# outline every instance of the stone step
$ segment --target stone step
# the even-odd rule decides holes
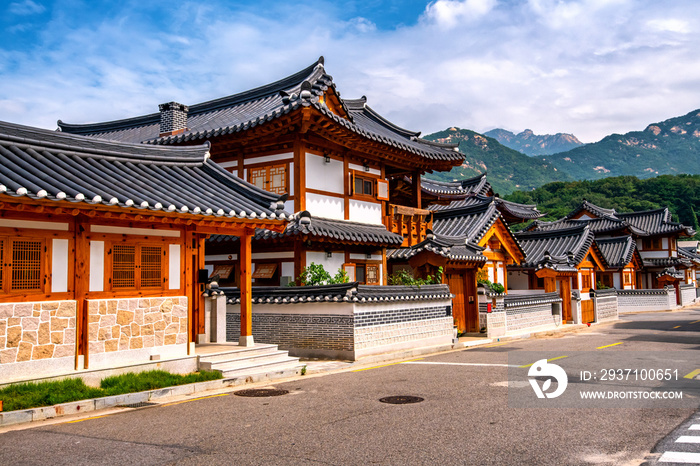
[[[295,376],[300,375],[303,366],[297,358],[287,358],[289,359],[260,364],[255,366],[223,370],[219,369],[226,380],[233,379],[240,379],[246,382],[255,382]]]
[[[204,361],[200,360],[199,365],[200,369],[209,370],[216,370],[240,368],[248,367],[267,362],[273,362],[279,360],[285,360],[289,357],[287,351],[275,350],[269,350],[251,355],[238,353],[220,355],[215,359],[208,359]]]
[[[204,362],[213,363],[220,361],[225,361],[233,359],[239,359],[249,357],[251,357],[262,354],[267,354],[278,350],[278,346],[270,344],[257,345],[250,347],[239,347],[233,346],[229,349],[222,350],[214,353],[204,354],[200,355],[199,358],[200,363]]]

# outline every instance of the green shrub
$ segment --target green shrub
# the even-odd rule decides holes
[[[349,282],[349,278],[345,270],[339,269],[335,275],[336,276],[331,276],[329,272],[325,270],[324,266],[321,264],[312,263],[304,268],[301,273],[294,282],[290,282],[289,286],[314,286],[347,283]]]

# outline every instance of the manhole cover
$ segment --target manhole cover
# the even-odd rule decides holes
[[[238,396],[251,397],[268,397],[285,395],[289,393],[289,390],[275,389],[247,389],[235,392],[234,394]]]
[[[385,397],[380,399],[379,401],[384,403],[395,404],[405,404],[418,403],[424,401],[424,398],[415,396],[391,396]]]
[[[131,408],[138,408],[152,406],[156,406],[157,404],[158,403],[148,402],[138,402],[136,403],[119,405],[120,407]]]

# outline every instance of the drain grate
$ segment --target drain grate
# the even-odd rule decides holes
[[[234,394],[238,396],[249,397],[269,397],[285,395],[289,393],[289,390],[275,389],[247,389],[235,392]]]
[[[135,403],[119,405],[118,404],[119,407],[130,408],[139,408],[143,407],[156,406],[157,404],[158,403],[150,402],[139,402]]]
[[[403,396],[390,396],[382,398],[379,401],[383,403],[394,404],[405,404],[418,403],[424,401],[424,398],[415,396],[401,395]]]

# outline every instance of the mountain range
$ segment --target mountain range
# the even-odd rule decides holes
[[[649,178],[664,174],[700,174],[700,108],[682,116],[651,124],[642,131],[635,131],[622,134],[612,134],[595,143],[585,145],[568,151],[543,157],[560,170],[569,174],[576,179],[598,179],[611,176],[630,175],[640,178]]]
[[[567,151],[583,145],[573,134],[561,133],[557,133],[553,135],[536,135],[531,129],[526,129],[522,132],[517,134],[501,128],[497,128],[484,133],[485,136],[492,137],[505,146],[523,153],[529,156],[539,156],[552,154]]]
[[[487,172],[489,180],[495,191],[503,195],[510,193],[516,190],[531,190],[544,184],[555,181],[568,181],[574,179],[569,175],[560,171],[551,164],[538,158],[531,158],[522,153],[502,145],[495,139],[470,130],[454,127],[425,136],[424,139],[445,143],[459,144],[459,150],[466,156],[461,166],[455,167],[448,172],[436,172],[425,175],[429,178],[442,181],[450,181],[468,178]]]

